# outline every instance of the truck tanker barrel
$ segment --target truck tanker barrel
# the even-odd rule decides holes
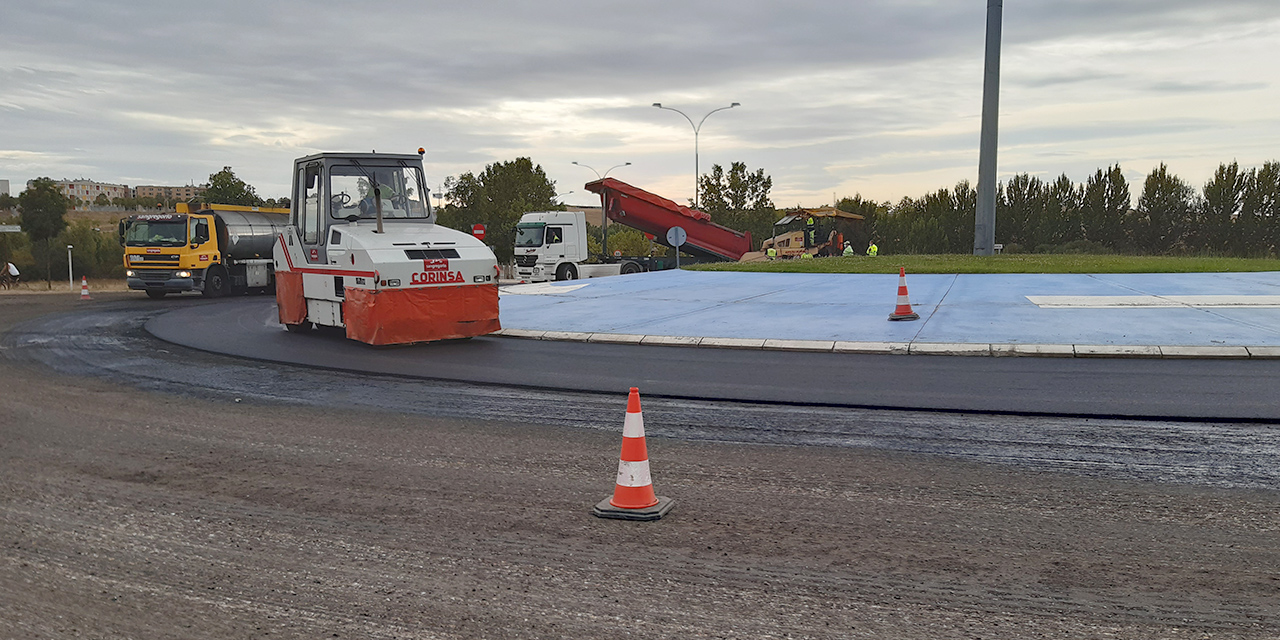
[[[289,214],[271,213],[256,211],[214,211],[216,231],[219,245],[230,259],[239,260],[271,257],[276,239],[289,223]]]

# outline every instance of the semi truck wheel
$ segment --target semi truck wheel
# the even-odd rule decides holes
[[[160,299],[164,297],[167,292],[160,290],[147,290],[146,293],[150,298],[155,299]]]
[[[640,273],[643,269],[637,262],[627,261],[621,266],[620,273],[624,275],[631,274]]]
[[[559,281],[572,280],[577,279],[577,271],[575,266],[571,264],[564,264],[557,269],[556,276],[556,280]]]
[[[204,286],[202,293],[205,297],[214,298],[226,295],[228,286],[227,275],[225,270],[220,266],[213,266],[208,269],[205,279]]]

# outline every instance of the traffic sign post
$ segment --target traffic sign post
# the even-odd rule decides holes
[[[668,229],[666,236],[668,243],[676,249],[676,268],[680,269],[680,248],[685,242],[687,238],[687,233],[681,226],[675,226]]]
[[[484,225],[479,223],[475,223],[472,228],[472,234],[478,239],[483,240],[485,236],[486,229]]]

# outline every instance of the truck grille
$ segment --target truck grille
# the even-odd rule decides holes
[[[170,278],[171,272],[167,270],[135,270],[134,272],[137,277],[144,282],[165,282]]]
[[[514,257],[516,265],[520,267],[531,267],[537,265],[538,255],[518,255]]]
[[[415,249],[411,250],[405,250],[407,257],[414,260],[437,259],[456,259],[460,257],[456,249]]]
[[[180,256],[176,254],[160,255],[139,255],[135,254],[130,256],[130,265],[139,267],[166,266],[178,267]]]

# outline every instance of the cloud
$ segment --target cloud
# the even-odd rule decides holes
[[[829,202],[832,190],[856,189],[873,198],[896,199],[974,178],[981,97],[985,7],[946,0],[761,3],[486,2],[452,4],[211,1],[199,4],[150,1],[88,3],[55,1],[8,6],[0,34],[0,119],[6,147],[32,154],[21,159],[0,155],[0,176],[17,183],[36,173],[107,181],[186,184],[229,165],[266,195],[285,195],[291,159],[320,150],[410,150],[425,145],[432,181],[519,156],[530,156],[566,189],[590,177],[573,160],[601,167],[631,161],[624,178],[680,201],[692,195],[693,132],[683,118],[648,106],[659,101],[695,117],[736,100],[743,107],[711,116],[699,135],[701,168],[742,160],[773,175],[775,193],[808,205]],[[1185,154],[1190,147],[1207,156],[1187,166],[1205,166],[1275,148],[1280,122],[1272,113],[1280,74],[1268,63],[1280,30],[1280,6],[1272,1],[1109,0],[1026,0],[1004,6],[1001,169],[1044,173]],[[1205,130],[1217,130],[1220,141],[1207,141]]]

